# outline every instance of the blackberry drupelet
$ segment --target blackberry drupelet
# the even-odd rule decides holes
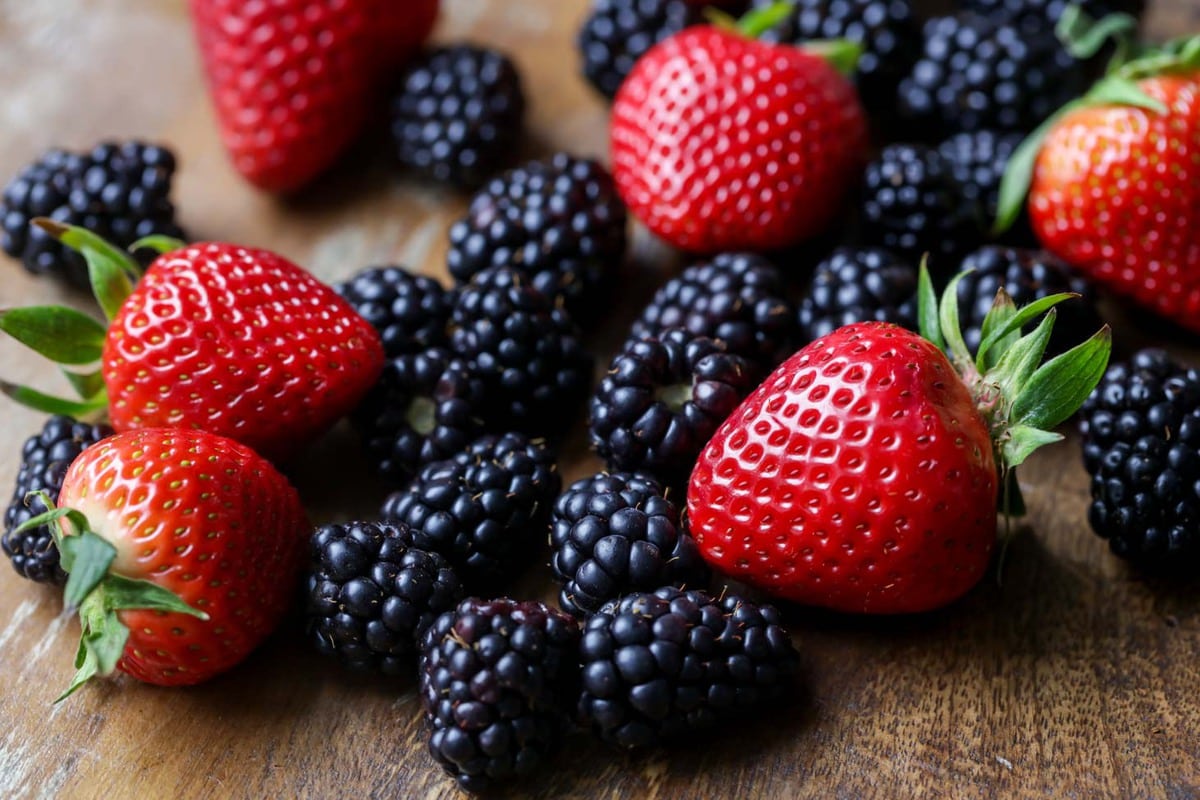
[[[448,342],[447,328],[455,298],[455,292],[446,290],[436,279],[422,275],[415,275],[400,267],[368,268],[333,288],[345,299],[380,333],[386,354],[390,359],[400,355],[420,352],[430,348],[447,346]]]
[[[700,452],[717,428],[754,387],[761,373],[752,362],[729,352],[716,340],[694,336],[680,329],[672,329],[660,336],[630,341],[614,358],[591,401],[589,430],[592,445],[612,470],[644,471],[671,486],[681,484],[688,477]]]
[[[414,547],[443,554],[458,571],[468,591],[494,587],[514,577],[514,572],[529,563],[545,540],[550,513],[562,484],[552,453],[540,439],[532,441],[520,434],[511,433],[500,436],[484,436],[450,459],[427,465],[408,489],[392,494],[383,505],[382,518],[404,522],[410,529]]]
[[[603,473],[576,481],[556,501],[551,521],[552,567],[562,586],[559,604],[575,616],[587,616],[599,610],[604,603],[634,591],[650,591],[666,585],[705,587],[710,572],[680,517],[680,510],[668,499],[662,486],[651,477],[630,473]]]
[[[731,594],[717,600],[706,593],[666,587],[653,592],[632,594],[608,605],[586,622],[581,645],[582,685],[578,709],[581,719],[606,741],[627,749],[672,743],[684,736],[713,728],[739,714],[785,697],[796,674],[798,656],[774,606],[754,604]]]
[[[914,266],[885,249],[865,247],[839,247],[816,267],[807,293],[801,303],[798,317],[800,330],[807,342],[818,339],[845,325],[862,321],[890,322],[912,330],[917,329],[916,308],[917,270]]]
[[[459,579],[442,556],[412,547],[407,528],[399,523],[356,522],[318,527],[311,540],[311,565],[306,584],[306,625],[309,639],[319,652],[335,658],[352,670],[402,677],[413,669],[423,634],[441,613],[452,610],[463,596]]]
[[[467,598],[455,610],[441,615],[426,634],[421,661],[419,692],[430,730],[429,752],[466,792],[480,793],[531,774],[550,756],[569,729],[569,708],[578,690],[578,626],[571,617],[537,602],[518,602],[505,598],[490,600]]]
[[[594,0],[589,14],[578,33],[577,42],[582,58],[582,70],[585,78],[605,97],[612,99],[637,60],[653,46],[687,27],[704,22],[700,7],[683,0]]]
[[[443,349],[432,349],[419,353],[399,356],[388,361],[377,382],[353,414],[352,420],[363,442],[365,455],[373,470],[389,483],[400,486],[426,464],[452,457],[482,434],[485,397],[483,382],[468,363]]]
[[[400,162],[436,181],[472,188],[482,184],[511,158],[520,137],[526,103],[518,71],[510,59],[498,51],[467,45],[440,47],[425,54],[409,67],[391,104],[391,129]]]
[[[561,297],[568,310],[582,321],[599,314],[598,292],[607,289],[612,276],[622,262],[627,244],[627,214],[608,171],[597,162],[559,153],[542,160],[530,162],[490,181],[472,200],[466,216],[451,226],[447,262],[450,273],[461,285],[488,267],[508,267],[518,271],[528,285],[551,298]]]
[[[975,12],[997,21],[1017,24],[1023,29],[1036,30],[1054,27],[1070,5],[1078,5],[1082,11],[1093,19],[1098,20],[1114,13],[1126,13],[1138,18],[1145,12],[1146,6],[1145,0],[962,0],[961,7],[966,10]]]
[[[1023,134],[983,130],[975,132],[955,134],[938,145],[939,152],[957,181],[966,202],[979,210],[984,228],[990,227],[998,217],[999,189],[1010,158],[1023,139]],[[1036,246],[1036,239],[1029,225],[1027,214],[1023,210],[1021,217],[1003,237],[1004,241],[1022,245]]]
[[[555,434],[570,426],[589,388],[594,361],[581,342],[579,331],[568,313],[535,289],[515,270],[494,267],[478,274],[460,290],[452,316],[451,341],[453,351],[474,366],[486,389],[485,421],[492,430],[516,430],[538,434]]]
[[[637,339],[660,335],[672,328],[683,328],[693,335],[722,340],[728,351],[753,361],[769,371],[790,354],[795,340],[795,311],[785,296],[785,289],[778,269],[762,257],[752,254],[720,254],[708,261],[692,265],[663,285],[632,327],[631,338]]]
[[[169,198],[176,163],[171,150],[135,140],[122,143],[104,142],[85,154],[53,149],[25,168],[6,188],[0,201],[0,220],[3,228],[0,249],[22,261],[28,272],[55,276],[83,289],[90,288],[87,266],[82,257],[30,223],[34,217],[48,217],[61,223],[84,227],[121,248],[127,247],[140,238],[154,234],[183,239],[183,232],[175,222],[175,210]]]
[[[1084,462],[1092,479],[1089,521],[1094,531],[1108,542],[1113,554],[1145,567],[1193,574],[1200,563],[1200,425],[1200,372],[1174,363],[1165,351],[1152,349],[1138,351],[1129,362],[1113,364],[1080,411]]]
[[[21,524],[47,510],[41,501],[33,497],[26,505],[26,497],[30,492],[44,491],[53,501],[57,501],[63,480],[70,465],[86,448],[114,433],[108,425],[88,425],[64,416],[53,416],[45,423],[41,432],[27,439],[23,447],[22,458],[13,495],[4,517],[5,531],[0,544],[19,574],[32,581],[58,585],[65,584],[66,576],[59,563],[59,554],[50,529],[44,525],[15,535],[11,532]]]

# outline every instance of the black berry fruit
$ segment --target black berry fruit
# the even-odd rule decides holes
[[[985,230],[991,227],[998,215],[1000,186],[1010,159],[1024,137],[1022,133],[982,131],[955,134],[938,145],[938,150],[957,182],[965,203],[979,210]],[[1020,220],[1004,236],[1003,241],[1018,244],[1033,244],[1036,240],[1023,210]]]
[[[845,325],[862,321],[890,322],[915,331],[917,325],[916,309],[917,269],[911,264],[883,248],[860,247],[840,247],[817,265],[798,314],[801,333],[807,342],[824,336]]]
[[[1015,23],[1023,29],[1034,30],[1052,28],[1058,23],[1066,9],[1072,5],[1078,6],[1082,12],[1096,21],[1114,13],[1126,13],[1138,18],[1144,13],[1146,6],[1145,0],[962,0],[961,7],[1001,22]]]
[[[577,40],[583,62],[582,69],[585,77],[604,97],[613,98],[636,61],[653,46],[687,27],[704,22],[701,5],[681,0],[593,0],[590,12],[579,31]]]
[[[413,274],[400,267],[375,267],[364,270],[345,282],[335,286],[335,290],[355,308],[380,334],[388,358],[448,345],[447,329],[456,293],[447,290],[436,280],[427,276]]]

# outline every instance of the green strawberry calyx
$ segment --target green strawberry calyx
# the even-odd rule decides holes
[[[44,525],[49,527],[60,554],[60,563],[68,578],[64,591],[64,602],[68,609],[78,609],[82,631],[75,661],[76,672],[69,686],[54,702],[59,702],[72,694],[93,677],[113,674],[124,652],[130,632],[119,616],[121,610],[148,610],[185,614],[207,621],[208,614],[190,606],[173,592],[149,581],[130,578],[110,571],[118,550],[94,530],[82,513],[73,509],[57,507],[45,492],[34,492],[30,496],[39,498],[48,510],[28,520],[13,530],[14,534]],[[65,522],[73,531],[65,535],[62,528]]]
[[[751,39],[759,39],[763,34],[777,26],[795,10],[795,3],[784,0],[752,9],[738,19],[717,8],[709,7],[704,10],[705,17],[716,27],[734,32]],[[854,74],[859,60],[866,50],[861,43],[845,39],[809,40],[797,48],[828,61],[841,75],[850,76]]]

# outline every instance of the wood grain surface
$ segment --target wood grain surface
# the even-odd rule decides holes
[[[1030,515],[1010,547],[1003,585],[990,578],[952,609],[911,618],[865,619],[786,609],[805,664],[802,698],[786,708],[684,750],[631,758],[611,753],[585,737],[571,738],[549,769],[514,795],[536,797],[724,798],[863,797],[1200,797],[1200,586],[1148,580],[1118,563],[1085,524],[1087,485],[1075,439],[1037,455],[1022,472]],[[78,627],[53,591],[26,584],[0,565],[0,798],[445,797],[457,792],[424,751],[424,730],[412,684],[352,680],[305,649],[293,619],[241,667],[209,684],[189,690],[161,690],[122,680],[100,682],[57,707],[51,702],[68,680]],[[287,202],[255,193],[233,175],[216,138],[181,0],[0,0],[0,180],[52,145],[84,148],[105,137],[139,136],[171,143],[182,160],[176,196],[185,227],[194,238],[217,238],[275,249],[332,281],[373,263],[399,263],[444,275],[445,229],[463,207],[463,197],[411,182],[393,168],[383,142],[367,138],[332,175]],[[529,154],[561,148],[603,156],[607,110],[579,80],[572,35],[585,9],[583,0],[446,0],[440,40],[470,38],[505,48],[519,61],[531,100]],[[318,520],[373,514],[383,493],[354,464],[354,438],[339,428],[296,468],[294,476]],[[636,262],[598,348],[610,346],[673,258],[639,232]],[[42,424],[39,416],[3,402],[0,406],[0,487],[12,486],[20,442]],[[85,300],[0,263],[0,305],[66,300],[86,308]],[[1149,29],[1160,37],[1200,30],[1198,0],[1155,0]],[[4,377],[48,386],[37,359],[4,341],[0,358]],[[577,435],[563,468],[568,480],[595,469]],[[524,578],[518,592],[552,597],[544,563]],[[1127,325],[1117,335],[1133,342],[1140,333]]]

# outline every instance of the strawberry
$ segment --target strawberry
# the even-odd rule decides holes
[[[867,124],[853,84],[821,53],[840,60],[843,67],[857,59],[856,45],[838,42],[836,47],[772,45],[751,38],[771,25],[786,3],[748,14],[735,28],[711,26],[690,27],[655,46],[637,62],[614,100],[610,132],[613,174],[621,196],[636,216],[653,232],[677,248],[701,252],[780,249],[819,234],[831,223],[866,161]]]
[[[27,522],[27,526],[63,519],[61,532],[52,524],[68,578],[64,594],[68,607],[78,606],[83,629],[75,677],[64,697],[93,677],[119,670],[145,682],[166,686],[199,683],[231,668],[247,656],[279,623],[293,596],[310,528],[295,488],[268,462],[235,441],[197,431],[170,429],[147,429],[111,436],[86,449],[69,467],[59,495],[59,507]]]
[[[438,0],[418,0],[400,5],[387,0],[343,0],[247,2],[240,0],[190,0],[194,27],[223,141],[238,172],[254,185],[269,191],[289,191],[304,184],[331,165],[358,134],[394,70],[417,52],[432,28],[438,9]]]
[[[0,388],[19,401],[44,411],[84,416],[106,409],[117,432],[140,428],[179,427],[200,429],[240,441],[272,459],[285,459],[354,408],[382,371],[384,356],[378,333],[347,302],[304,270],[272,252],[223,243],[184,244],[159,238],[153,241],[163,252],[133,287],[138,268],[131,258],[84,230],[42,220],[43,228],[86,255],[100,304],[111,321],[108,326],[70,309],[51,306],[0,311],[0,329],[61,364],[101,363],[99,371],[86,374],[67,373],[84,400],[77,402],[48,397],[28,388],[0,383]]]
[[[1030,334],[1021,337],[1020,327],[1068,295],[1056,295],[1018,311],[1002,292],[983,327],[988,333],[975,358],[968,353],[957,324],[957,280],[946,290],[939,315],[927,272],[922,271],[922,337],[891,324],[870,322],[847,326],[811,343],[779,367],[726,421],[705,448],[691,476],[687,500],[688,520],[703,554],[717,569],[784,599],[850,612],[891,613],[923,611],[945,605],[968,591],[984,574],[996,541],[996,505],[1021,511],[1011,471],[1039,446],[1063,438],[1047,430],[1070,416],[1102,376],[1111,344],[1107,327],[1083,344],[1038,367],[1055,320],[1052,310]],[[944,335],[952,359],[942,353]]]

